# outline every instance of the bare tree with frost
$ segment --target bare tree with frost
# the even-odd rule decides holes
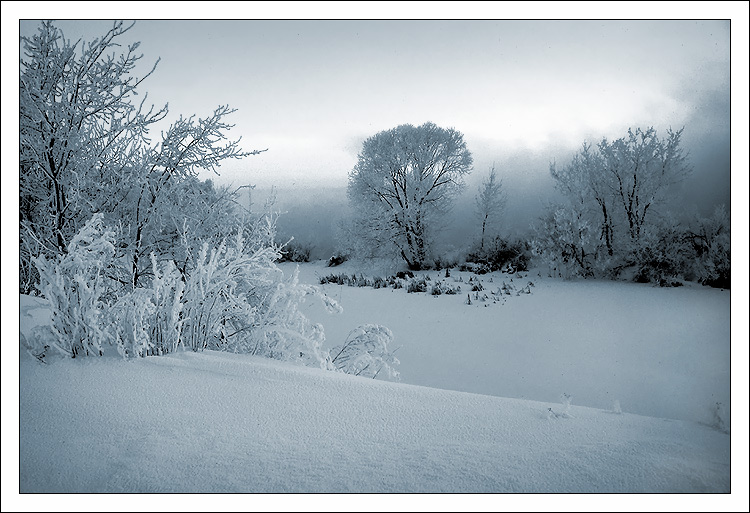
[[[417,127],[407,124],[380,132],[365,141],[353,171],[349,174],[348,197],[354,213],[355,234],[369,245],[394,249],[413,271],[423,268],[428,257],[431,243],[431,230],[449,211],[455,197],[464,186],[463,178],[471,169],[473,160],[461,133],[451,128],[445,129],[429,122]]]
[[[232,127],[224,119],[234,110],[222,105],[206,118],[181,117],[162,135],[160,143],[152,145],[148,130],[167,116],[167,108],[146,107],[146,97],[136,103],[137,89],[155,71],[158,60],[141,78],[134,75],[142,55],[138,53],[139,42],[123,46],[120,41],[132,26],[118,20],[105,35],[86,44],[79,41],[72,43],[50,22],[43,22],[36,36],[21,38],[22,50],[19,91],[20,163],[20,270],[22,292],[30,292],[39,276],[31,261],[38,255],[54,256],[65,253],[72,238],[94,213],[102,213],[106,222],[117,230],[116,248],[131,260],[130,276],[119,278],[135,287],[142,274],[150,272],[149,252],[157,249],[166,229],[171,229],[175,221],[164,211],[172,208],[172,199],[185,181],[194,180],[200,169],[215,170],[222,161],[257,153],[240,150],[239,141],[227,141],[226,132]]]
[[[484,251],[485,236],[488,229],[492,230],[493,226],[498,223],[506,203],[506,196],[502,179],[497,177],[494,164],[490,170],[489,174],[479,187],[478,194],[475,199],[476,207],[476,215],[480,219],[482,228],[481,232],[480,251]]]
[[[626,136],[610,142],[605,138],[595,146],[586,143],[566,166],[558,167],[554,163],[549,167],[556,187],[568,200],[567,205],[556,206],[558,222],[561,218],[574,219],[589,232],[584,245],[570,241],[569,225],[552,221],[551,217],[541,224],[554,232],[538,234],[535,245],[539,254],[545,254],[558,261],[571,263],[578,270],[575,274],[592,275],[597,269],[612,272],[628,266],[645,264],[641,260],[661,223],[659,208],[665,201],[672,187],[684,179],[691,171],[686,154],[680,145],[682,130],[668,130],[665,137],[659,137],[654,129],[629,129]],[[562,214],[560,210],[569,210],[569,214]]]
[[[31,258],[40,254],[53,255],[64,253],[73,236],[93,213],[106,209],[106,203],[118,201],[123,183],[127,183],[146,149],[148,127],[166,117],[166,107],[158,109],[144,107],[145,98],[138,104],[131,103],[138,87],[154,71],[156,64],[141,78],[131,75],[142,55],[137,54],[138,43],[128,45],[121,55],[109,54],[120,46],[118,39],[131,28],[118,21],[104,36],[84,45],[79,41],[72,45],[51,22],[44,22],[35,36],[21,39],[23,50],[21,62],[19,101],[20,107],[20,189],[21,273],[32,274]]]

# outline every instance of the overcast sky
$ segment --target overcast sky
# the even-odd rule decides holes
[[[140,21],[122,38],[122,42],[140,41],[145,65],[162,58],[155,73],[141,88],[157,106],[169,102],[172,121],[180,114],[205,116],[220,103],[239,109],[232,119],[234,137],[242,136],[245,149],[269,149],[264,155],[223,166],[222,178],[241,182],[250,170],[260,182],[310,181],[344,184],[364,138],[402,123],[420,124],[429,121],[462,131],[478,165],[499,160],[519,151],[531,150],[555,158],[561,147],[577,147],[586,139],[622,136],[628,126],[687,127],[685,137],[703,139],[707,130],[729,132],[730,23],[726,21],[411,21]],[[66,38],[89,40],[106,32],[111,21],[58,21]],[[33,34],[39,22],[22,21],[21,34]]]

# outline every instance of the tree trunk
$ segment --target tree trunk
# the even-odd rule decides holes
[[[603,227],[605,242],[609,256],[613,256],[613,244],[612,239],[613,235],[612,231],[611,222],[609,218],[607,209],[605,204],[602,202],[601,204],[604,221],[603,223]]]
[[[482,224],[482,233],[480,245],[480,250],[483,251],[485,236],[486,223],[487,221],[488,215],[485,215]]]

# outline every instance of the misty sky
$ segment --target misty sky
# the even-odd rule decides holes
[[[364,138],[402,123],[420,124],[428,120],[463,132],[477,163],[499,160],[521,149],[557,155],[559,147],[578,147],[585,138],[617,137],[629,126],[687,127],[686,136],[729,128],[729,21],[292,21],[197,21],[139,21],[122,41],[140,41],[145,65],[162,57],[155,73],[141,88],[157,106],[169,102],[172,121],[179,113],[204,116],[220,103],[239,109],[232,119],[247,148],[269,148],[265,155],[225,166],[222,175],[231,181],[247,170],[261,172],[257,180],[277,182],[290,180],[342,182],[353,165]],[[111,21],[58,21],[67,38],[89,40],[105,32]],[[39,22],[21,22],[21,34],[33,33]]]
[[[493,163],[501,175],[509,193],[508,218],[522,224],[538,214],[552,191],[549,162],[567,163],[583,142],[625,136],[628,127],[655,127],[662,136],[668,127],[684,128],[683,144],[690,154],[695,173],[683,187],[683,203],[709,214],[715,204],[730,204],[730,21],[609,20],[545,21],[474,20],[274,20],[177,21],[141,19],[121,41],[141,41],[143,72],[161,57],[157,70],[140,88],[157,107],[169,102],[171,122],[181,114],[206,116],[220,103],[239,109],[229,120],[236,125],[229,137],[242,137],[244,150],[269,148],[266,153],[222,165],[217,183],[273,185],[288,189],[303,186],[344,187],[364,138],[404,123],[421,124],[427,121],[462,131],[475,162],[465,201],[469,201]],[[56,21],[68,39],[86,41],[105,33],[112,21]],[[40,23],[21,20],[20,35],[31,35]]]

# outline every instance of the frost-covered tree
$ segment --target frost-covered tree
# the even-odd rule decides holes
[[[614,201],[608,175],[604,171],[604,164],[600,155],[589,143],[584,143],[581,150],[576,154],[568,165],[559,169],[554,162],[550,167],[550,172],[555,181],[555,188],[566,196],[573,207],[579,211],[579,215],[585,214],[595,224],[601,226],[601,235],[599,239],[605,246],[610,257],[614,252],[613,244],[614,230],[613,205]]]
[[[119,39],[130,27],[118,22],[103,36],[86,45],[65,40],[61,32],[50,22],[44,22],[35,36],[21,39],[23,50],[20,73],[20,215],[22,271],[32,272],[26,263],[37,254],[56,255],[65,252],[71,239],[93,212],[101,211],[103,202],[117,201],[124,184],[128,182],[145,149],[147,128],[166,116],[166,108],[156,110],[143,108],[145,99],[138,104],[132,103],[137,87],[155,70],[156,64],[141,78],[132,75],[142,55],[136,53],[138,43],[131,44],[119,55],[112,53],[120,46]]]
[[[451,128],[445,129],[429,122],[419,126],[405,124],[376,134],[365,141],[356,165],[349,176],[348,195],[354,214],[352,233],[370,247],[380,247],[388,251],[393,250],[414,270],[422,268],[427,260],[431,242],[430,230],[448,213],[455,197],[464,185],[463,177],[471,170],[472,158],[461,133]]]
[[[670,187],[684,179],[691,172],[685,154],[680,145],[680,139],[683,129],[676,131],[669,129],[665,138],[659,138],[653,128],[645,130],[639,128],[634,131],[629,128],[627,137],[620,138],[610,143],[605,138],[598,146],[602,161],[603,171],[607,177],[609,187],[612,192],[620,214],[624,214],[629,241],[637,246],[644,226],[647,226],[647,216],[665,197]]]
[[[476,214],[481,222],[481,232],[480,251],[484,251],[485,241],[485,236],[488,228],[498,222],[505,206],[506,202],[506,196],[503,184],[502,179],[497,177],[494,164],[490,170],[489,174],[479,187],[478,193],[475,199],[476,207]]]
[[[171,230],[176,217],[187,218],[175,208],[174,197],[192,197],[184,194],[186,182],[194,181],[199,170],[214,170],[224,160],[259,153],[241,151],[238,141],[227,141],[225,132],[231,128],[225,118],[234,110],[222,105],[206,118],[179,117],[154,146],[148,136],[150,127],[167,117],[167,108],[146,107],[146,97],[135,103],[138,86],[155,71],[156,64],[140,78],[134,75],[142,57],[137,51],[139,42],[123,46],[120,41],[131,27],[118,22],[103,36],[87,44],[69,42],[51,22],[44,22],[35,36],[21,39],[23,53],[20,65],[20,267],[22,292],[30,292],[38,278],[31,261],[37,255],[56,256],[65,252],[71,239],[94,213],[102,213],[106,222],[117,232],[117,251],[131,261],[130,272],[121,279],[135,287],[143,273],[150,273],[149,253],[159,249],[164,230]],[[206,214],[196,212],[199,202],[186,210],[182,200],[181,209],[197,218]]]
[[[200,170],[216,171],[222,161],[258,154],[258,150],[243,152],[239,146],[240,139],[233,141],[227,140],[226,133],[233,126],[226,123],[225,117],[235,111],[227,106],[219,106],[209,117],[197,119],[193,116],[189,118],[180,117],[165,133],[161,142],[147,153],[141,165],[141,172],[129,186],[130,199],[120,211],[127,216],[123,223],[130,221],[128,236],[124,242],[132,262],[132,280],[135,286],[141,276],[150,269],[149,254],[169,242],[168,234],[187,227],[205,231],[207,218],[216,219],[216,213],[230,214],[232,200],[226,190],[217,194],[210,182],[199,184],[196,178]],[[224,218],[224,225],[230,224]]]
[[[628,129],[628,135],[611,142],[605,138],[595,146],[585,143],[568,165],[559,168],[554,164],[549,168],[557,188],[569,202],[558,207],[572,210],[567,219],[577,218],[586,221],[588,228],[598,234],[583,250],[594,260],[592,267],[614,272],[626,266],[639,265],[639,258],[648,253],[643,246],[653,242],[659,218],[659,206],[663,204],[673,186],[685,178],[691,170],[680,144],[681,131],[668,130],[665,137],[659,138],[653,128],[643,129]]]

